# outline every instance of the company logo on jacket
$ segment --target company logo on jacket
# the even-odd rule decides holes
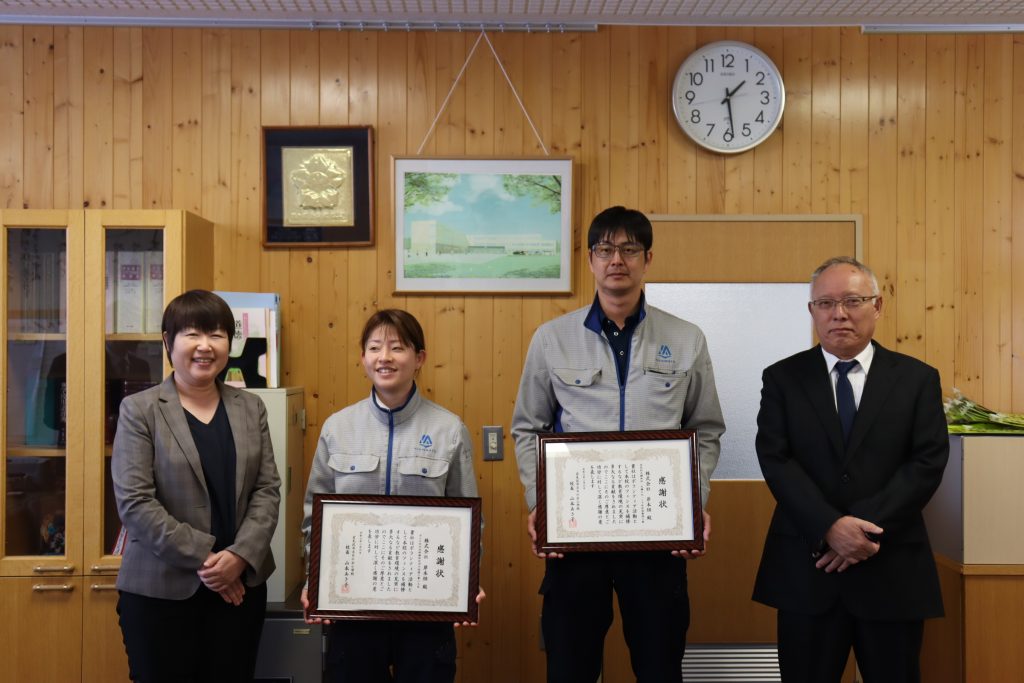
[[[670,348],[666,344],[662,344],[659,349],[657,355],[657,359],[664,361],[670,361],[672,358],[672,353]]]
[[[428,450],[432,449],[433,443],[431,437],[427,434],[423,434],[419,442],[419,446],[424,449]]]

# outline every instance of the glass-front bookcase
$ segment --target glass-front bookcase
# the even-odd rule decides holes
[[[0,353],[0,385],[3,389],[3,484],[2,553],[0,557],[0,576],[56,576],[74,574],[81,566],[82,480],[81,400],[83,378],[80,367],[83,350],[69,342],[82,334],[81,294],[83,287],[82,212],[50,212],[4,211],[0,255],[4,265],[2,349]]]

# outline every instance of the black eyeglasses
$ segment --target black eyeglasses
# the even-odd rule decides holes
[[[591,252],[597,257],[601,259],[610,259],[617,249],[623,259],[635,258],[641,254],[646,250],[641,243],[630,242],[619,244],[614,244],[607,242],[598,242],[591,247]]]
[[[850,296],[839,299],[823,298],[814,300],[809,302],[811,307],[818,311],[827,312],[834,310],[838,305],[842,305],[845,310],[850,311],[855,310],[868,303],[873,301],[878,298],[878,295],[870,296]]]

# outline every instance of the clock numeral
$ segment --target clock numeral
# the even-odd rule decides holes
[[[729,128],[724,131],[723,136],[723,140],[727,143],[731,143],[734,138],[733,129]]]
[[[745,70],[748,74],[749,73],[750,69],[750,62],[749,58],[748,58],[744,60],[745,66]]]
[[[715,128],[715,124],[713,123],[708,123],[704,125],[707,125],[709,130],[708,131],[707,136],[710,137],[713,132]]]
[[[760,94],[762,98],[760,103],[763,105],[769,104],[770,100],[770,93],[766,90],[762,90]]]
[[[763,109],[755,118],[754,121],[759,123],[763,123],[765,122]]]
[[[725,69],[730,69],[734,67],[735,57],[734,55],[726,53],[721,55],[722,67]]]
[[[691,90],[687,90],[684,95],[685,98],[688,104],[692,104],[695,98],[695,93]]]
[[[743,123],[741,131],[743,137],[750,137],[751,133],[750,123]]]
[[[701,122],[701,115],[699,109],[692,109],[690,116],[691,123],[698,124]]]
[[[702,85],[703,81],[703,74],[699,72],[689,72],[688,74],[691,86],[698,86]]]
[[[763,86],[765,83],[766,74],[762,71],[755,72],[757,78],[756,85]]]
[[[713,59],[704,58],[704,71],[712,74],[715,70],[715,65]]]

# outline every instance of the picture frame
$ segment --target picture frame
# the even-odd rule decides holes
[[[292,247],[307,248],[368,246],[374,244],[373,151],[372,127],[366,126],[306,127],[285,127],[267,126],[262,128],[263,210],[263,246],[267,248]]]
[[[396,294],[430,293],[491,294],[572,294],[571,266],[573,253],[572,202],[572,158],[565,157],[489,159],[481,158],[421,158],[393,157]]]
[[[540,552],[687,550],[704,550],[702,505],[700,496],[697,436],[695,430],[662,430],[656,431],[558,433],[542,433],[537,436],[537,547]]]
[[[330,494],[314,494],[313,505],[308,592],[309,616],[334,620],[390,620],[394,621],[473,622],[478,620],[481,502],[479,498],[463,498]]]

